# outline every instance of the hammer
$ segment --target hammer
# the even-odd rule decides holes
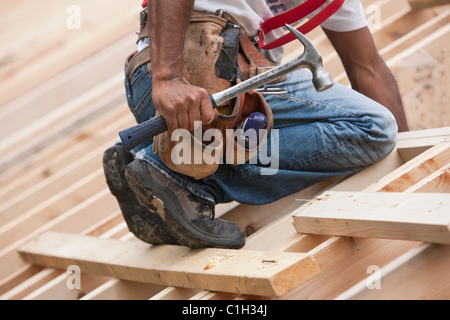
[[[319,52],[311,42],[302,34],[290,25],[286,24],[286,26],[296,37],[303,45],[305,49],[302,55],[284,64],[278,66],[240,83],[223,91],[210,95],[210,99],[213,107],[216,108],[222,104],[244,93],[262,86],[301,67],[309,69],[313,75],[313,84],[318,92],[325,90],[333,86],[333,82],[329,74],[323,67],[322,59]],[[163,132],[168,130],[165,120],[162,116],[158,116],[127,129],[119,132],[122,143],[125,149],[129,151],[138,145]]]

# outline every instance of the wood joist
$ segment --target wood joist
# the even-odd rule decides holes
[[[448,4],[450,3],[450,0],[409,0],[409,4],[410,4],[412,9],[414,10],[418,10],[435,6],[438,6]]]

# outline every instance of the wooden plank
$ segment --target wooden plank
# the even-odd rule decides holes
[[[409,48],[388,61],[387,63],[398,83],[403,102],[405,106],[405,110],[408,122],[412,123],[411,129],[422,129],[436,127],[444,127],[450,125],[448,106],[450,102],[445,84],[449,82],[450,58],[450,42],[448,41],[450,34],[450,24],[447,24],[425,38],[422,39]]]
[[[369,238],[356,238],[355,240],[358,245],[359,251],[355,246],[351,238],[345,237],[332,237],[309,253],[313,254],[321,269],[320,274],[314,278],[280,298],[284,300],[326,300],[334,298],[351,286],[356,284],[367,277],[367,267],[371,265],[377,265],[382,267],[413,247],[417,246],[417,242]]]
[[[68,290],[67,283],[68,273],[63,273],[57,269],[59,276],[38,288],[30,288],[29,285],[21,290],[15,290],[15,287],[11,290],[2,296],[0,295],[0,301],[4,297],[12,296],[25,299],[44,300],[52,300],[57,296],[59,299],[70,300],[78,299],[88,294],[93,290],[112,278],[84,273],[80,274],[81,284],[81,288]],[[118,238],[128,231],[120,211],[118,211],[114,214],[93,225],[88,229],[81,233],[87,235],[114,238]],[[41,274],[46,273],[47,270],[53,270],[55,269],[46,268],[39,272],[34,276],[22,282],[26,283],[36,277],[41,278]],[[122,237],[137,241],[137,239],[128,236],[129,233]],[[0,293],[1,293],[2,284],[0,281]],[[22,287],[21,283],[17,286]]]
[[[0,251],[17,241],[28,235],[38,228],[43,227],[55,220],[56,217],[60,216],[81,204],[91,195],[106,190],[105,182],[101,180],[103,172],[100,168],[94,172],[89,174],[85,177],[71,186],[54,195],[50,195],[39,203],[36,203],[35,207],[26,211],[22,214],[18,214],[16,219],[4,224],[0,227]],[[117,204],[113,202],[112,204],[104,205],[105,211],[107,207],[117,208]]]
[[[94,150],[78,160],[68,164],[64,170],[61,170],[47,179],[43,180],[34,187],[23,191],[24,192],[0,205],[0,223],[4,225],[9,222],[13,221],[22,215],[26,214],[30,211],[36,211],[36,207],[40,206],[66,189],[73,190],[75,186],[81,183],[91,175],[100,177],[104,175],[99,165],[102,160],[102,150]],[[104,182],[98,179],[94,182],[101,187],[105,186]],[[69,203],[65,210],[71,209],[76,202]],[[77,202],[81,202],[79,199],[84,199],[86,196],[79,198]],[[65,197],[70,196],[70,192],[69,195],[64,195]],[[107,145],[112,145],[112,141],[111,143]]]
[[[55,174],[66,167],[68,163],[72,163],[87,153],[87,150],[93,150],[97,148],[104,148],[105,143],[113,141],[113,138],[117,139],[115,132],[118,128],[126,127],[128,123],[132,124],[126,116],[130,111],[123,109],[121,113],[118,108],[114,108],[95,123],[83,127],[66,137],[60,141],[49,146],[30,159],[28,164],[21,162],[21,164],[9,169],[0,179],[2,183],[0,186],[0,203],[4,203],[18,194]]]
[[[429,175],[447,165],[450,161],[450,142],[444,142],[429,149],[417,157],[406,163],[402,166],[388,175],[382,178],[370,187],[369,191],[394,192],[403,192]]]
[[[426,15],[424,11],[420,13],[412,12],[407,15],[409,19],[407,24],[411,25],[415,28],[409,31],[409,28],[404,30],[405,19],[403,19],[389,30],[389,33],[396,37],[401,36],[399,39],[394,39],[383,45],[377,44],[380,48],[379,52],[383,59],[386,61],[394,57],[399,54],[404,50],[409,48],[422,39],[437,31],[442,27],[449,23],[450,15],[450,7],[448,7],[443,10],[428,10]]]
[[[104,283],[81,298],[80,300],[132,300],[143,299],[143,297],[147,297],[147,299],[151,297],[165,289],[165,287],[161,285],[149,285],[146,283],[113,279]],[[108,293],[106,296],[105,292]]]
[[[449,42],[447,42],[449,26],[448,22],[438,29],[430,25],[426,30],[422,30],[422,24],[435,18],[430,17],[417,25],[419,37],[412,39],[400,39],[394,43],[395,38],[390,41],[388,51],[382,49],[380,52],[387,62],[397,80],[405,107],[405,111],[410,129],[415,130],[449,126],[448,107],[448,97],[445,88],[442,84],[448,83]],[[340,74],[333,76],[335,81],[348,85],[349,82],[344,71]],[[439,24],[446,20],[442,16],[433,22]],[[403,33],[394,30],[390,33],[397,37]],[[418,21],[418,17],[412,17],[411,21],[414,23]],[[412,12],[412,15],[422,14],[426,12]],[[398,25],[403,27],[404,21],[400,20]],[[393,58],[391,52],[397,54]],[[448,10],[447,6],[441,11]],[[437,9],[429,9],[437,12]]]
[[[450,0],[408,0],[410,5],[413,10],[418,10],[435,6],[445,5],[446,4],[450,4]]]
[[[444,167],[438,170],[432,174],[408,189],[404,192],[410,192],[433,193],[450,193],[450,163]]]
[[[82,22],[81,29],[68,29],[65,21],[71,16],[66,13],[68,3],[50,4],[58,13],[47,21],[44,19],[39,25],[39,20],[32,19],[23,23],[15,23],[11,26],[1,30],[15,30],[21,27],[26,27],[26,32],[11,31],[12,37],[2,42],[2,50],[4,62],[0,71],[0,103],[3,104],[56,75],[60,72],[126,36],[135,32],[137,27],[136,14],[139,9],[139,4],[135,6],[119,2],[113,3],[102,1],[80,1],[75,4],[80,8],[82,15]],[[27,13],[21,13],[14,21],[19,21]],[[29,4],[28,7],[33,7],[35,12],[39,9],[38,5]],[[7,11],[1,13],[8,15]],[[22,72],[26,66],[26,72]],[[30,48],[28,51],[23,48]]]
[[[95,121],[103,114],[112,108],[120,106],[124,100],[123,93],[119,90],[124,86],[120,84],[120,74],[113,78],[104,85],[102,84],[98,86],[78,99],[73,100],[69,103],[79,107],[80,101],[83,108],[73,116],[64,119],[48,128],[38,136],[29,137],[28,141],[17,141],[14,139],[7,139],[1,144],[0,151],[4,153],[0,158],[0,173],[7,170],[29,156],[33,156],[42,149],[69,134],[77,130],[81,126],[85,125],[90,122]],[[101,89],[98,95],[94,92],[98,89]]]
[[[0,294],[0,300],[18,300],[23,298],[27,293],[40,287],[49,281],[53,280],[57,276],[62,272],[49,268],[47,268],[33,276],[21,282],[8,291],[4,294]]]
[[[450,274],[447,269],[450,263],[450,246],[441,245],[426,243],[410,250],[397,258],[387,265],[379,269],[376,279],[379,288],[368,287],[367,283],[374,283],[375,278],[369,279],[365,279],[353,287],[341,293],[336,299],[339,300],[406,300],[450,300]]]
[[[12,138],[17,139],[16,134],[20,133],[24,134],[24,130],[38,129],[39,126],[44,127],[51,119],[49,115],[54,117],[58,115],[64,117],[61,111],[68,113],[69,101],[74,100],[88,92],[100,83],[104,82],[113,77],[120,71],[119,66],[123,65],[124,58],[129,54],[135,35],[131,34],[129,36],[108,47],[85,60],[75,65],[47,81],[43,81],[40,85],[26,92],[0,108],[0,119],[2,119],[2,125],[0,129],[0,136],[3,138]]]
[[[241,230],[247,230],[247,226],[252,226],[255,232],[248,237],[244,250],[274,250],[273,245],[284,239],[279,235],[288,236],[291,234],[295,237],[297,236],[291,222],[286,220],[286,225],[290,230],[285,229],[281,232],[276,232],[272,226],[273,239],[266,236],[260,239],[258,236],[258,227],[264,224],[256,220],[258,216],[267,216],[263,219],[266,224],[274,224],[269,221],[274,220],[279,215],[283,214],[289,218],[294,208],[302,204],[294,200],[298,198],[310,198],[315,194],[323,190],[336,179],[331,179],[314,185],[299,192],[276,202],[276,206],[273,204],[258,206],[251,206],[231,204],[223,204],[216,206],[216,216],[227,220],[231,220],[237,223],[241,228]],[[200,291],[200,289],[192,289],[169,287],[163,292],[159,293],[151,299],[172,299],[175,297],[185,297],[190,294],[192,296]],[[110,285],[106,285],[96,291],[94,295],[88,294],[82,299],[107,299],[113,295],[120,283],[115,281]],[[312,241],[302,241],[302,248],[305,248],[305,243],[310,243],[312,246]],[[276,248],[277,251],[293,251],[288,248],[280,249]],[[249,217],[254,220],[254,224],[249,224]],[[219,211],[226,211],[228,207],[232,209],[227,212],[222,213]],[[317,236],[308,235],[308,240]],[[273,214],[275,208],[277,209],[277,213]],[[296,248],[300,248],[297,242]],[[271,212],[273,217],[269,217]],[[231,294],[227,293],[228,297]]]
[[[44,232],[49,230],[67,232],[80,233],[91,227],[117,211],[117,203],[114,199],[109,190],[105,189],[93,195],[78,205],[67,211],[43,225],[30,232],[25,236],[0,251],[0,284],[6,278],[17,273],[18,274],[23,273],[22,267],[29,268],[30,266],[20,259],[17,253],[17,249],[21,246],[30,241],[35,237]]]
[[[198,293],[198,289],[180,288],[168,287],[163,290],[150,298],[149,300],[187,300],[197,293]]]
[[[406,147],[415,147],[425,145],[431,147],[443,142],[450,137],[450,127],[443,127],[441,128],[435,128],[402,132],[398,133],[397,138],[397,146],[399,149],[401,144],[403,149],[403,143],[412,142],[412,144]],[[423,139],[431,139],[425,144],[423,144]]]
[[[71,265],[78,265],[82,272],[94,273],[119,279],[180,287],[199,288],[207,290],[270,296],[279,296],[288,292],[317,275],[319,271],[317,263],[311,256],[301,253],[271,252],[244,250],[211,249],[193,250],[180,246],[157,246],[153,247],[141,242],[124,241],[52,232],[48,232],[43,234],[19,249],[20,256],[27,262],[43,266],[64,269]]]
[[[328,192],[322,196],[314,200],[308,205],[298,210],[294,215],[294,226],[298,232],[306,233],[356,237],[373,237],[377,238],[411,240],[446,244],[450,244],[450,194],[394,193],[362,193]]]

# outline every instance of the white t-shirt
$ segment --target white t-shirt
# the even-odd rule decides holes
[[[194,10],[210,12],[214,13],[217,9],[221,9],[230,14],[244,27],[249,36],[256,36],[262,22],[274,16],[287,11],[306,1],[304,0],[209,0],[195,0],[194,6]],[[360,0],[346,0],[341,8],[322,24],[321,26],[332,31],[345,32],[356,30],[365,27],[367,23],[362,5]],[[283,54],[282,48],[277,48],[264,53],[266,53],[270,59],[276,62],[280,62]],[[280,29],[269,33],[266,37],[266,43],[285,34],[284,30]],[[323,6],[316,11],[320,11],[333,0],[327,0]],[[315,12],[310,15],[314,16]]]

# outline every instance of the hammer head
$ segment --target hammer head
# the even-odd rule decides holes
[[[328,72],[324,69],[323,64],[322,58],[319,52],[315,46],[301,33],[297,30],[288,24],[285,25],[291,33],[302,43],[305,49],[304,53],[298,58],[303,61],[302,65],[307,68],[310,69],[313,75],[313,83],[316,90],[320,92],[329,88],[333,86],[333,82]]]

